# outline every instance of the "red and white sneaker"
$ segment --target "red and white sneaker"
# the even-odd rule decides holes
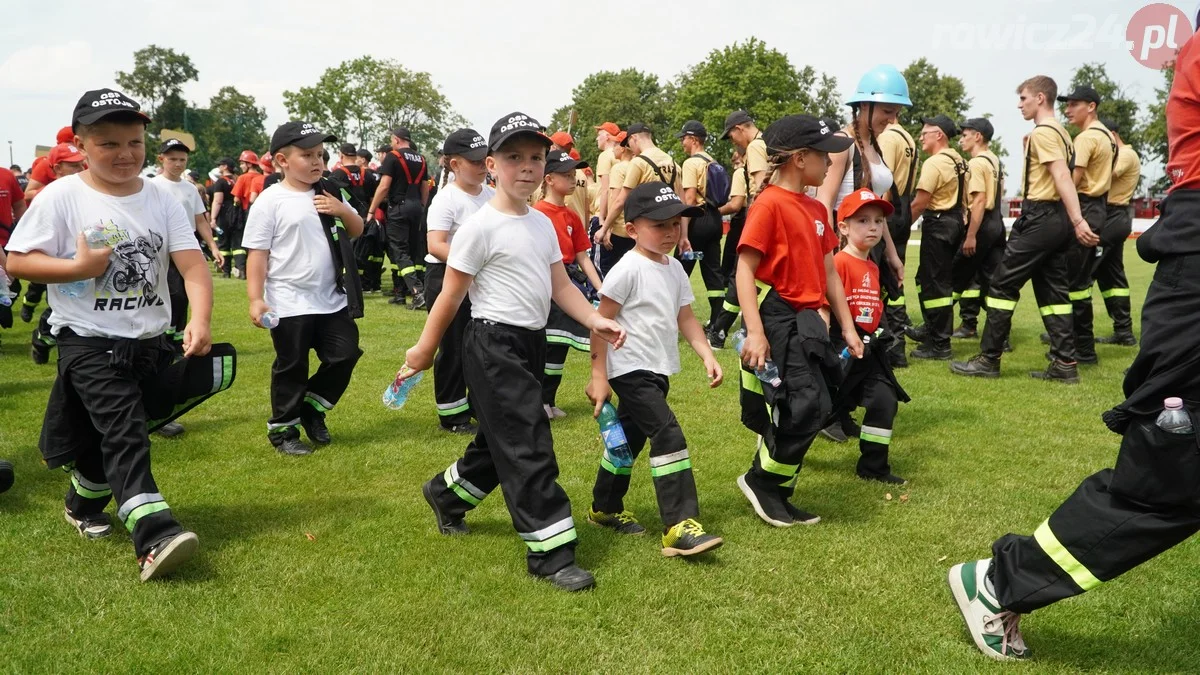
[[[198,549],[198,536],[194,533],[185,531],[164,539],[151,548],[147,554],[138,560],[140,571],[140,578],[143,582],[164,576],[175,570],[193,556]]]

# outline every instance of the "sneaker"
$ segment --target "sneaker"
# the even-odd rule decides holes
[[[422,494],[434,513],[438,529],[441,534],[452,536],[469,534],[469,529],[463,518],[454,519],[444,514],[436,501],[434,493],[436,478],[428,481],[422,486]]]
[[[951,371],[955,374],[966,376],[993,378],[998,378],[1000,375],[1000,363],[998,359],[993,359],[983,354],[978,354],[964,362],[953,361],[950,366]]]
[[[950,349],[938,349],[926,346],[922,346],[910,352],[909,357],[921,360],[930,360],[947,361],[951,359],[952,354]]]
[[[1137,340],[1132,333],[1118,333],[1111,336],[1102,337],[1098,337],[1094,340],[1099,344],[1107,344],[1132,347],[1138,345]]]
[[[669,528],[662,538],[662,553],[664,557],[689,556],[719,548],[724,542],[722,538],[704,532],[703,527],[695,519],[687,519]]]
[[[722,350],[725,348],[726,334],[726,330],[716,331],[708,330],[706,333],[710,346],[714,350]]]
[[[232,277],[232,278],[236,279],[240,279],[242,277],[242,273],[240,269],[235,268],[231,271]]]
[[[78,518],[74,517],[69,509],[64,509],[65,520],[77,530],[81,537],[88,539],[99,539],[112,535],[113,529],[109,515],[103,512]]]
[[[628,511],[617,513],[607,513],[599,512],[589,509],[587,520],[592,524],[614,530],[617,534],[634,535],[644,534],[645,528],[638,523],[634,515]]]
[[[552,419],[558,419],[566,417],[567,413],[561,409],[556,406],[551,406],[549,411]]]
[[[5,492],[11,488],[15,481],[15,474],[13,465],[8,460],[0,460],[0,493]]]
[[[750,484],[747,479],[747,475],[743,474],[737,478],[737,484],[739,488],[746,497],[757,515],[766,523],[775,527],[792,527],[796,521],[787,508],[787,503],[774,488],[767,490],[758,489]]]
[[[32,361],[36,364],[41,365],[47,364],[49,360],[49,351],[41,349],[37,346],[33,346],[31,352]]]
[[[1061,382],[1065,384],[1078,384],[1080,380],[1077,369],[1076,364],[1072,363],[1069,364],[1061,361],[1052,361],[1044,371],[1035,371],[1030,373],[1031,378],[1043,380]]]
[[[277,451],[281,454],[292,456],[300,456],[312,454],[314,450],[309,446],[298,438],[290,438],[284,440],[275,446]]]
[[[301,417],[301,424],[304,429],[307,436],[313,443],[320,445],[328,445],[332,440],[323,414],[307,417]]]
[[[172,421],[165,424],[158,428],[155,433],[166,438],[171,438],[179,436],[185,432],[185,428],[180,423]]]
[[[595,578],[590,572],[572,564],[550,575],[535,575],[540,579],[547,581],[558,588],[570,592],[577,592],[595,587]]]
[[[422,294],[417,294],[413,296],[413,302],[408,307],[409,309],[415,311],[428,309]]]
[[[961,325],[953,332],[951,337],[957,339],[973,339],[978,337],[977,327]]]
[[[821,517],[815,514],[806,511],[792,504],[791,502],[784,499],[784,505],[787,512],[793,519],[796,523],[804,525],[814,525],[820,522]]]
[[[393,294],[393,296],[388,300],[388,304],[399,305],[406,305],[406,297],[402,294]]]
[[[194,555],[198,548],[198,538],[195,533],[184,531],[161,540],[147,554],[138,560],[140,571],[140,579],[144,582],[164,576],[175,570]]]
[[[848,441],[848,437],[842,427],[840,422],[836,421],[831,424],[820,431],[820,435],[829,440],[836,443],[844,443]]]
[[[30,323],[33,319],[35,306],[23,302],[20,311],[20,318],[25,323]]]
[[[883,475],[879,475],[857,474],[860,479],[871,481],[875,481],[887,484],[896,485],[906,485],[908,481],[900,477],[890,473]]]
[[[441,430],[452,434],[475,435],[478,431],[478,426],[472,423],[468,422],[467,423],[457,424],[453,424],[449,426],[444,425],[440,425]]]
[[[987,589],[986,575],[991,563],[991,558],[956,565],[951,568],[948,575],[948,583],[975,645],[983,653],[991,658],[1002,661],[1028,659],[1031,655],[1019,630],[1020,615],[1000,608],[997,600]]]

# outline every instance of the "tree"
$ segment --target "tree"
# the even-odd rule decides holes
[[[250,149],[258,153],[268,148],[269,140],[264,127],[266,116],[265,108],[258,106],[253,96],[241,93],[234,86],[224,86],[210,99],[209,106],[204,116],[204,133],[198,136],[197,153],[203,153],[213,163],[224,157],[236,158],[242,150]]]
[[[606,121],[613,121],[623,128],[634,122],[649,124],[654,131],[657,141],[664,141],[669,135],[670,118],[667,112],[671,95],[670,89],[659,82],[657,76],[630,68],[619,72],[603,71],[591,74],[573,89],[571,102],[556,110],[547,124],[550,132],[570,129],[576,141],[575,146],[585,160],[594,165],[599,153],[595,143],[596,134],[594,127]],[[575,111],[575,125],[570,125],[571,111]]]
[[[162,105],[169,100],[177,104],[182,102],[181,94],[184,84],[198,79],[198,72],[189,57],[170,48],[165,48],[152,44],[134,53],[134,67],[131,72],[117,71],[116,82],[128,94],[136,98],[148,115],[154,118]]]
[[[395,61],[364,56],[327,69],[313,86],[283,92],[284,102],[290,116],[313,123],[342,140],[370,145],[388,140],[392,127],[403,126],[409,129],[418,148],[426,150],[439,146],[450,132],[466,123],[462,117],[453,112],[449,102],[433,82],[429,73],[410,71]]]
[[[1141,155],[1145,150],[1142,138],[1142,129],[1138,123],[1139,105],[1126,92],[1124,88],[1109,77],[1104,63],[1097,62],[1084,64],[1074,71],[1068,92],[1080,86],[1090,86],[1099,94],[1101,101],[1097,108],[1098,117],[1111,119],[1119,125],[1122,139]],[[1073,125],[1067,124],[1068,129],[1072,136],[1077,135],[1081,130]],[[1065,115],[1066,104],[1062,103],[1059,110]]]
[[[1147,107],[1147,115],[1142,128],[1141,138],[1145,154],[1142,159],[1144,165],[1148,159],[1165,165],[1168,159],[1168,146],[1166,128],[1166,105],[1170,89],[1174,79],[1174,62],[1163,69],[1164,85],[1155,89],[1156,101]],[[1151,194],[1162,194],[1170,185],[1169,177],[1165,173],[1150,188]]]
[[[804,113],[836,120],[840,125],[845,118],[835,78],[825,74],[819,75],[810,65],[797,69],[785,54],[769,47],[756,37],[743,42],[712,50],[705,60],[693,66],[678,77],[674,100],[669,112],[672,132],[689,119],[700,120],[709,131],[708,148],[716,158],[727,160],[733,144],[720,138],[726,116],[736,109],[746,109],[753,115],[760,129],[764,129],[773,121],[790,114]],[[673,133],[663,147],[670,149],[679,148]]]
[[[942,114],[949,116],[953,120],[961,120],[972,103],[971,97],[967,96],[965,86],[961,79],[950,75],[944,75],[923,56],[904,69],[903,74],[908,85],[912,106],[901,110],[899,117],[900,122],[915,138],[923,125],[922,119]]]

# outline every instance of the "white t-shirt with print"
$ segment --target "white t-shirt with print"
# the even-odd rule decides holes
[[[264,298],[267,305],[281,318],[304,315],[331,314],[348,306],[346,296],[337,290],[333,258],[319,215],[313,202],[315,192],[311,189],[303,192],[292,190],[281,182],[266,188],[255,200],[248,212],[242,242],[244,248],[269,252]]]
[[[554,227],[549,218],[531,207],[521,216],[504,215],[488,203],[462,224],[456,234],[447,264],[458,271],[475,276],[469,291],[472,317],[534,330],[544,329],[550,309],[552,288],[550,266],[562,260]]]
[[[451,243],[457,230],[465,220],[475,213],[494,196],[495,190],[490,186],[482,185],[479,195],[470,195],[453,183],[449,183],[438,191],[430,205],[427,216],[427,231],[447,231],[447,244]],[[442,262],[431,254],[426,254],[425,263],[438,263]]]
[[[94,337],[144,339],[163,334],[170,325],[171,314],[167,278],[170,252],[199,249],[192,226],[178,200],[154,181],[141,179],[142,189],[133,195],[120,197],[103,194],[86,184],[78,173],[52,182],[38,195],[14,232],[7,250],[21,252],[40,251],[54,258],[73,259],[76,251],[76,236],[97,223],[105,225],[108,245],[114,247],[107,270],[99,278],[88,280],[76,298],[67,294],[71,285],[49,284],[48,300],[53,312],[50,321],[55,336],[65,326],[81,336]]]
[[[667,376],[680,372],[680,359],[678,347],[678,316],[681,308],[695,301],[688,278],[679,261],[669,255],[665,264],[651,260],[634,250],[621,258],[605,277],[601,294],[622,305],[615,319],[627,330],[627,340],[620,350],[609,350],[607,358],[608,377],[613,378],[638,370],[644,370]]]
[[[205,214],[204,203],[195,185],[186,180],[172,181],[164,174],[159,174],[150,180],[164,188],[178,199],[183,207],[190,224],[195,227],[195,216]]]

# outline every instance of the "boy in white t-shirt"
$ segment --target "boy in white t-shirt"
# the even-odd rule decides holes
[[[72,472],[66,499],[66,519],[85,539],[111,535],[112,527],[104,508],[115,496],[118,518],[130,530],[143,581],[164,575],[186,561],[198,548],[198,537],[178,526],[150,471],[149,434],[233,383],[235,352],[228,344],[211,345],[212,281],[189,222],[177,200],[157,183],[138,177],[145,159],[144,134],[148,120],[136,102],[116,91],[105,89],[85,92],[72,116],[76,143],[88,157],[89,170],[49,184],[22,220],[9,245],[11,274],[50,285],[51,326],[59,347],[58,376],[52,388],[39,443],[46,466]],[[194,312],[183,333],[184,358],[178,361],[166,333],[171,319],[167,286],[168,259],[178,267]],[[83,231],[99,226],[107,246],[90,249]]]
[[[270,332],[277,356],[272,367],[271,388],[272,415],[268,422],[268,439],[281,454],[310,455],[312,448],[299,439],[301,425],[311,441],[324,446],[332,441],[324,419],[348,387],[355,364],[362,355],[355,318],[362,317],[361,288],[349,239],[361,235],[364,222],[331,182],[323,179],[323,144],[337,139],[304,122],[287,122],[273,133],[270,149],[275,165],[284,171],[284,180],[260,192],[248,214],[241,245],[248,250],[247,272],[250,318],[260,328],[263,313],[274,312],[280,323]],[[309,351],[315,352],[321,364],[315,374],[309,378]]]
[[[681,217],[698,217],[703,209],[687,206],[666,183],[652,181],[632,188],[625,203],[625,226],[636,247],[613,266],[604,279],[599,313],[620,323],[630,336],[623,350],[610,352],[602,341],[592,339],[592,377],[586,390],[597,415],[613,391],[619,396],[618,414],[635,460],[649,439],[651,471],[663,524],[662,549],[663,556],[688,556],[718,548],[724,540],[705,532],[699,522],[698,500],[687,444],[677,420],[666,400],[669,390],[669,377],[681,371],[677,339],[680,331],[703,361],[712,388],[718,386],[724,377],[703,330],[690,307],[694,297],[681,263],[670,255],[681,237]],[[601,460],[588,521],[623,534],[642,534],[645,530],[622,504],[629,487],[631,468],[614,466],[607,454]]]

